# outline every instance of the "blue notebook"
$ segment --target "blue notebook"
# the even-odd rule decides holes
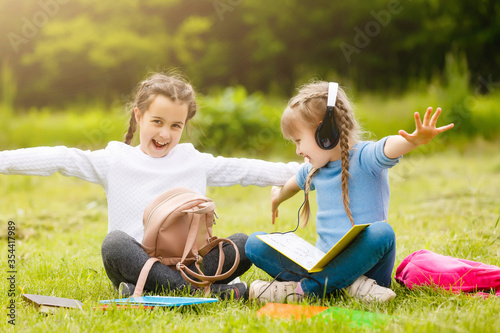
[[[110,304],[114,303],[118,305],[132,305],[155,306],[164,306],[169,307],[178,306],[199,304],[219,302],[217,298],[208,298],[186,297],[179,297],[157,296],[142,296],[140,297],[134,297],[118,299],[110,300],[101,300],[100,303],[103,304]]]

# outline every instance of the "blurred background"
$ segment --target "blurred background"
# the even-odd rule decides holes
[[[442,137],[442,142],[462,148],[473,142],[494,145],[499,142],[500,130],[500,2],[493,0],[465,0],[454,2],[439,0],[302,1],[296,0],[126,0],[117,1],[85,0],[0,0],[0,90],[0,150],[33,146],[61,144],[89,149],[103,148],[109,140],[121,140],[126,130],[130,111],[125,108],[137,83],[153,71],[176,70],[186,75],[196,88],[201,108],[184,138],[203,151],[224,155],[275,158],[293,158],[294,148],[282,138],[279,126],[281,112],[297,87],[313,79],[338,81],[345,88],[356,106],[356,111],[371,140],[396,133],[398,129],[414,130],[412,112],[424,112],[428,106],[441,106],[444,112],[439,126],[453,121],[457,127]]]

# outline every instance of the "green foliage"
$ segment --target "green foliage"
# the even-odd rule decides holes
[[[15,115],[8,121],[4,122],[6,128],[0,135],[0,150],[42,146],[62,145],[84,149],[93,149],[104,148],[111,140],[122,141],[127,128],[128,116],[119,109],[107,113],[104,105],[98,103],[94,105],[89,105],[85,107],[74,106],[64,112],[55,112],[46,108],[37,109],[33,108],[23,115]]]
[[[8,61],[4,60],[2,64],[1,73],[2,90],[0,107],[4,120],[8,122],[13,111],[15,98],[17,93],[17,84],[14,75],[14,73]]]
[[[471,90],[469,86],[470,78],[470,74],[467,65],[467,60],[463,54],[455,55],[449,52],[446,56],[446,61],[445,72],[446,84],[441,97],[443,109],[447,110],[447,115],[446,120],[455,124],[455,133],[458,131],[463,135],[470,137],[476,134],[479,130],[473,127],[471,107],[469,100],[471,96]]]
[[[446,65],[445,54],[451,50],[466,57],[471,74],[470,81],[498,73],[499,61],[496,42],[500,35],[500,2],[493,0],[447,2],[443,0],[390,1],[382,0],[339,3],[325,0],[309,2],[294,0],[279,1],[249,0],[241,1],[219,0],[160,1],[156,0],[124,0],[117,3],[88,0],[61,1],[57,0],[2,0],[0,4],[0,12],[6,13],[0,22],[1,63],[8,62],[19,85],[23,87],[16,95],[15,106],[64,105],[77,99],[99,99],[107,101],[130,92],[136,83],[150,70],[180,68],[202,90],[220,87],[243,85],[250,91],[290,95],[296,86],[314,77],[338,81],[361,90],[404,91],[415,79],[427,82],[436,74],[444,72]]]
[[[443,126],[451,123],[455,124],[454,128],[442,134],[437,138],[438,142],[446,142],[446,146],[451,145],[458,147],[462,147],[469,142],[478,139],[484,139],[495,142],[500,136],[500,128],[498,124],[500,120],[500,115],[497,110],[500,94],[494,87],[490,87],[491,91],[490,95],[482,95],[470,88],[468,78],[470,74],[467,70],[465,59],[458,60],[450,54],[447,59],[449,63],[444,87],[440,85],[440,80],[428,85],[423,85],[420,89],[400,95],[387,97],[382,95],[362,94],[355,101],[355,111],[356,115],[368,133],[367,138],[379,138],[389,135],[395,135],[401,128],[411,133],[415,128],[413,113],[418,111],[422,117],[428,106],[433,107],[434,111],[440,106],[443,112],[436,126]],[[430,145],[435,149],[439,149],[439,144],[433,144],[434,140]]]
[[[15,79],[14,79],[12,70],[8,62],[4,60],[2,64],[1,80],[2,84],[2,88],[0,104],[0,116],[2,120],[0,123],[0,141],[6,141],[8,137],[9,129],[9,125],[11,122],[14,107],[14,103],[15,97],[17,90]]]
[[[197,140],[201,149],[223,155],[230,155],[244,153],[246,157],[251,157],[272,151],[281,137],[279,123],[282,111],[269,105],[263,95],[256,93],[249,95],[243,86],[227,88],[214,95],[200,97],[200,110],[194,121],[198,130]]]
[[[476,129],[479,135],[488,140],[495,140],[500,134],[500,112],[498,112],[498,107],[500,104],[500,95],[499,91],[487,96],[478,95],[468,100],[472,109],[472,118],[471,116],[472,127]]]

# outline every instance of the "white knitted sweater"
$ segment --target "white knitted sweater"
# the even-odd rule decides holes
[[[204,195],[206,191],[206,186],[255,185],[259,186],[282,185],[299,170],[299,163],[275,163],[252,159],[225,158],[199,152],[190,144],[179,144],[163,158],[153,158],[142,152],[139,147],[133,147],[120,142],[110,142],[105,149],[94,151],[84,151],[74,148],[68,148],[63,146],[30,148],[0,152],[0,173],[11,174],[48,176],[58,172],[65,176],[74,176],[101,185],[105,191],[108,203],[108,232],[121,229],[141,243],[143,234],[142,218],[145,207],[157,196],[168,189],[179,186],[187,188]]]

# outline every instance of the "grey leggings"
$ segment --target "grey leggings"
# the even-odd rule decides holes
[[[120,231],[113,231],[108,233],[103,242],[101,252],[105,270],[113,284],[117,289],[121,282],[131,283],[135,285],[144,264],[150,257],[142,248],[140,243],[124,232]],[[188,284],[176,270],[157,262],[153,266],[148,276],[144,289],[148,291],[166,291],[180,289]],[[245,246],[248,236],[242,233],[239,233],[228,237],[237,245],[240,255],[240,263],[237,269],[228,279],[220,281],[216,283],[227,283],[246,272],[250,268],[252,264],[245,254]],[[207,275],[214,275],[218,266],[219,251],[218,246],[203,257],[203,273]],[[223,248],[225,259],[222,272],[228,271],[234,263],[235,257],[234,247],[225,241]],[[187,267],[196,272],[198,271],[193,263]]]

